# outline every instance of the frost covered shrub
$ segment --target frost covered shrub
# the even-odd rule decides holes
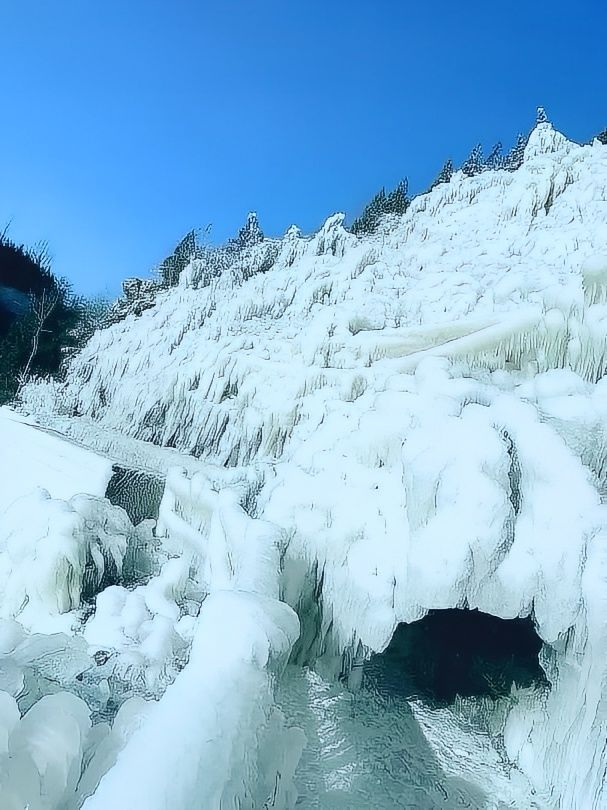
[[[19,399],[19,405],[29,413],[44,414],[50,416],[62,413],[61,382],[53,379],[42,379],[38,378],[31,381],[22,389]]]
[[[202,249],[201,254],[194,259],[187,271],[187,283],[193,287],[204,287],[208,286],[213,278],[217,278],[233,264],[237,256],[237,251],[234,245],[229,243],[221,246],[206,246]]]

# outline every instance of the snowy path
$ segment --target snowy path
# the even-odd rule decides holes
[[[88,417],[73,417],[44,415],[42,423],[31,426],[39,431],[54,437],[76,448],[104,457],[112,464],[132,468],[157,476],[165,477],[171,467],[181,467],[187,470],[190,475],[208,469],[210,465],[189,454],[167,447],[161,446],[132,437],[98,424]]]
[[[516,770],[511,779],[497,752],[486,735],[475,733],[448,710],[433,712],[417,702],[412,705],[401,695],[391,694],[380,688],[371,673],[361,691],[353,695],[336,684],[326,682],[314,672],[291,667],[279,685],[278,702],[289,723],[303,728],[308,740],[296,774],[299,796],[297,807],[303,810],[403,810],[456,810],[463,807],[472,810],[503,810],[510,807],[519,810],[540,810],[544,807],[531,798],[528,783]],[[434,746],[422,729],[424,725],[433,729]]]
[[[74,495],[83,493],[103,496],[112,473],[112,462],[96,453],[75,444],[58,435],[54,435],[39,428],[8,408],[2,407],[0,411],[0,478],[2,482],[0,489],[0,513],[15,499],[31,492],[37,487],[43,487],[55,498],[68,499]]]

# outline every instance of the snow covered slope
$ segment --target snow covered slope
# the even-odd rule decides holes
[[[593,382],[602,372],[602,342],[587,346],[595,331],[604,337],[601,307],[570,324],[562,320],[581,312],[585,301],[603,303],[601,279],[607,267],[607,150],[601,145],[577,147],[547,125],[538,126],[529,140],[524,166],[516,172],[486,172],[468,179],[458,173],[451,181],[416,199],[403,218],[385,222],[380,234],[359,239],[343,230],[341,214],[330,218],[316,236],[305,240],[292,228],[279,244],[278,257],[269,272],[248,275],[246,259],[209,281],[202,261],[193,262],[178,288],[160,295],[157,306],[97,334],[74,362],[57,404],[66,412],[86,416],[126,433],[232,464],[258,457],[278,458],[285,442],[315,430],[314,402],[354,400],[366,387],[381,388],[389,375],[413,368],[424,353],[485,358],[496,366],[535,364],[536,370],[569,365]]]
[[[38,487],[46,489],[52,496],[65,499],[79,493],[104,496],[111,473],[111,462],[96,453],[80,448],[58,436],[45,432],[6,407],[1,407],[0,412],[0,467],[2,484],[0,488],[0,513],[18,497],[29,494]]]
[[[399,622],[419,620],[430,608],[473,607],[501,617],[532,616],[543,642],[542,661],[552,688],[547,693],[521,694],[513,703],[503,735],[507,751],[550,805],[582,810],[605,806],[607,711],[602,685],[607,675],[607,518],[605,505],[607,457],[607,146],[576,146],[544,123],[532,132],[522,167],[515,172],[489,171],[468,179],[461,174],[415,200],[403,218],[386,219],[374,236],[359,238],[345,231],[341,214],[331,217],[313,238],[302,238],[294,227],[272,247],[275,263],[266,262],[267,242],[249,249],[219,276],[211,276],[202,259],[191,262],[177,287],[160,295],[154,307],[98,333],[71,363],[65,384],[33,384],[24,392],[24,404],[42,420],[95,445],[102,434],[144,440],[198,456],[213,465],[203,498],[192,497],[198,486],[182,472],[169,477],[161,514],[161,534],[194,559],[202,582],[231,581],[260,546],[247,549],[233,512],[208,505],[208,490],[239,481],[232,494],[253,515],[273,524],[280,541],[280,593],[301,615],[303,645],[315,654],[351,660],[385,648]],[[321,602],[320,619],[306,621],[313,602]],[[256,591],[256,568],[245,589]],[[262,581],[273,580],[262,565]]]

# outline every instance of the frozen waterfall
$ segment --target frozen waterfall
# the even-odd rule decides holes
[[[386,217],[375,235],[355,237],[336,213],[310,238],[291,228],[283,238],[249,246],[219,275],[194,258],[175,287],[160,293],[154,306],[96,333],[82,352],[71,359],[63,382],[33,382],[24,389],[19,411],[0,411],[5,486],[0,502],[0,806],[4,810],[139,810],[226,810],[230,808],[436,808],[598,810],[607,805],[607,242],[607,145],[575,145],[544,122],[531,135],[520,170],[461,174],[414,200],[403,217]]]

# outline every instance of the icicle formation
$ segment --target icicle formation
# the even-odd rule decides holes
[[[125,574],[124,565],[129,547],[141,547],[151,543],[151,526],[149,522],[133,527],[125,512],[104,499],[84,495],[74,496],[69,502],[51,498],[44,489],[15,501],[4,513],[0,529],[0,617],[19,617],[21,622],[31,627],[49,617],[67,613],[79,607],[85,595],[91,596],[106,584],[122,581]]]
[[[587,306],[607,303],[607,254],[590,256],[584,263],[582,269],[584,297]]]
[[[259,458],[281,457],[296,425],[309,421],[308,408],[318,384],[335,391],[352,387],[348,375],[374,378],[373,365],[399,353],[384,354],[387,342],[409,341],[410,330],[419,330],[418,346],[439,352],[441,324],[448,336],[454,323],[473,326],[479,321],[507,326],[520,310],[552,310],[541,327],[538,320],[527,329],[513,325],[508,336],[486,346],[470,344],[470,366],[497,368],[537,363],[538,369],[568,365],[593,380],[603,372],[601,326],[590,302],[600,300],[601,283],[587,279],[584,322],[574,326],[571,312],[582,312],[576,287],[583,260],[604,250],[605,239],[601,196],[607,194],[607,164],[602,146],[575,146],[546,123],[535,128],[525,149],[525,162],[516,172],[488,171],[468,179],[456,172],[450,181],[415,199],[400,219],[390,219],[371,236],[356,238],[343,229],[343,215],[332,216],[314,238],[304,240],[294,228],[281,241],[263,240],[206,277],[206,258],[195,259],[182,275],[180,285],[159,299],[154,308],[96,334],[86,349],[71,362],[66,383],[43,396],[40,385],[27,387],[22,397],[35,408],[92,418],[102,426],[234,466]],[[270,242],[276,252],[270,270],[266,258]],[[591,186],[597,190],[590,199],[585,190]],[[148,384],[151,379],[164,381],[162,386]],[[422,329],[433,331],[427,343]],[[416,351],[411,341],[405,355]]]

